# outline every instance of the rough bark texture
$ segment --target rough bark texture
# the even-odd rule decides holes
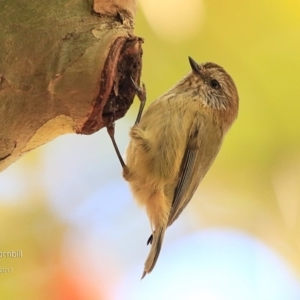
[[[142,39],[133,35],[133,23],[136,7],[135,0],[60,0],[56,1],[42,0],[0,0],[0,171],[5,168],[25,153],[63,134],[72,132],[84,134],[91,134],[103,127],[114,117],[118,119],[124,115],[132,103],[135,93],[130,80],[131,76],[138,84],[141,72]]]

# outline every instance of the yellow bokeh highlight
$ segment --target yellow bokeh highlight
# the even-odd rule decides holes
[[[166,0],[162,1],[156,0],[151,1],[141,0],[139,3],[151,28],[153,29],[155,33],[163,39],[165,39],[175,43],[183,42],[193,36],[199,33],[204,22],[204,6],[202,0],[187,0],[183,1],[179,0]]]

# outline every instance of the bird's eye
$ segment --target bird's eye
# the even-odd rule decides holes
[[[221,86],[219,82],[215,79],[211,79],[213,80],[210,80],[209,85],[210,83],[211,88],[216,89],[216,90],[221,88]]]

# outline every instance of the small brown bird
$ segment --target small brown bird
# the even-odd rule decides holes
[[[141,101],[141,108],[136,123],[130,131],[130,141],[126,154],[126,166],[122,160],[124,178],[129,182],[134,197],[140,205],[145,206],[152,228],[152,234],[147,242],[151,244],[151,250],[146,261],[142,278],[153,270],[160,252],[166,228],[176,220],[191,199],[199,184],[209,169],[220,149],[224,136],[238,115],[238,92],[232,79],[226,71],[218,65],[210,62],[198,65],[193,59],[189,57],[192,72],[170,90],[153,102],[141,117],[145,101],[145,87],[142,89],[136,86],[137,94]]]

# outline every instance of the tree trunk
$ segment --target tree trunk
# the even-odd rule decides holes
[[[65,133],[91,134],[106,126],[109,121],[123,117],[132,103],[135,93],[130,77],[139,84],[141,71],[142,39],[133,35],[133,23],[136,7],[135,0],[60,0],[56,1],[42,0],[0,0],[0,7],[0,170],[3,170],[23,154]]]

